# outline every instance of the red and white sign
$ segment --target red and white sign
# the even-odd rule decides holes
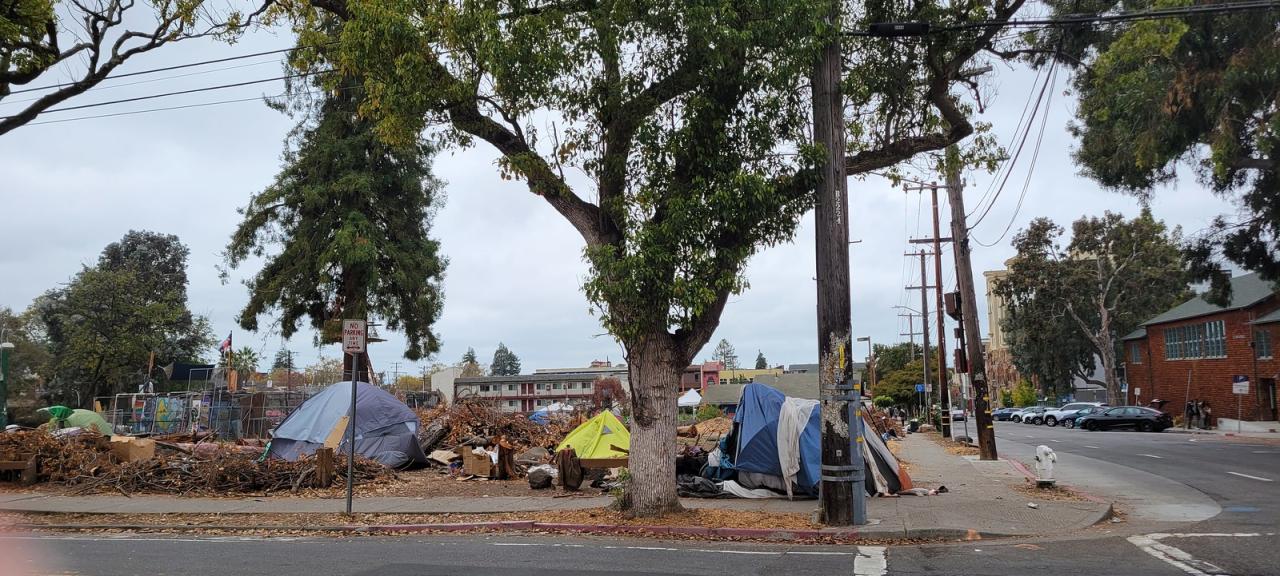
[[[366,320],[343,320],[342,337],[343,351],[347,353],[363,353],[366,349]]]

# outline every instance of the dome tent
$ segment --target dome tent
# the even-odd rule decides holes
[[[356,394],[356,452],[390,467],[400,467],[426,464],[427,460],[417,441],[418,419],[415,413],[389,393],[368,383],[358,382]],[[326,439],[350,409],[351,397],[351,381],[334,383],[307,400],[277,427],[268,448],[268,456],[291,461],[313,453],[323,445]],[[345,430],[338,452],[346,453],[350,432]]]

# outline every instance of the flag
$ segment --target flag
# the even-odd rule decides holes
[[[232,348],[232,344],[232,335],[233,334],[229,333],[227,338],[219,344],[219,353],[225,353]]]

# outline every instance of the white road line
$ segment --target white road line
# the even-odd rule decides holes
[[[1142,453],[1143,454],[1138,454],[1136,455],[1157,459],[1164,459],[1162,458],[1164,457],[1155,455]]]
[[[1280,453],[1280,452],[1276,451],[1260,450],[1256,451],[1251,451],[1252,454],[1276,454]]]
[[[1166,535],[1134,535],[1126,539],[1148,554],[1192,576],[1212,576],[1223,575],[1221,568],[1209,563],[1197,560],[1189,554],[1175,547],[1160,543],[1154,536],[1168,536]]]
[[[1083,447],[1087,448],[1094,449],[1100,449],[1099,447],[1090,445],[1086,445]]]
[[[885,576],[887,573],[887,560],[885,554],[886,548],[882,546],[858,546],[858,556],[854,560],[854,576]]]
[[[1051,442],[1060,443],[1061,443],[1061,440],[1054,439],[1050,439]]]
[[[1237,476],[1251,479],[1266,482],[1273,482],[1272,479],[1256,476],[1235,472],[1228,471],[1227,473],[1233,475]]]

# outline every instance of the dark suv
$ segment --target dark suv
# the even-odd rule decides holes
[[[1077,427],[1092,431],[1122,428],[1130,428],[1142,432],[1159,432],[1171,427],[1173,423],[1170,415],[1150,408],[1134,406],[1123,406],[1109,409],[1079,418],[1076,423]]]

